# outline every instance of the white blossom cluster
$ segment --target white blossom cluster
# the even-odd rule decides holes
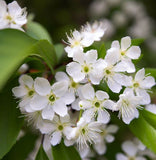
[[[136,138],[135,138],[131,140],[127,140],[122,143],[121,147],[124,153],[117,153],[116,156],[116,160],[146,160],[151,159],[149,160],[154,160],[156,159],[156,155],[148,149]]]
[[[53,146],[59,144],[63,138],[64,142],[66,146],[72,145],[76,143],[82,157],[84,157],[88,154],[90,150],[89,146],[92,144],[95,151],[99,154],[104,154],[106,151],[106,142],[110,143],[114,141],[114,137],[113,134],[117,132],[118,128],[117,126],[107,124],[111,121],[110,111],[118,111],[119,118],[121,117],[124,123],[128,124],[135,118],[139,117],[138,109],[150,103],[149,89],[156,84],[153,77],[145,74],[145,69],[140,69],[137,73],[133,60],[140,58],[141,51],[138,46],[133,46],[130,37],[125,37],[121,39],[121,43],[118,41],[113,41],[110,49],[108,49],[104,59],[98,57],[98,50],[92,49],[85,51],[84,49],[92,45],[95,41],[99,41],[107,30],[101,22],[95,22],[92,24],[89,23],[82,27],[81,31],[74,30],[68,38],[68,46],[64,48],[67,53],[68,57],[72,58],[72,62],[66,65],[66,73],[61,71],[55,74],[55,81],[52,85],[46,78],[38,77],[33,79],[28,75],[22,75],[19,79],[19,83],[20,85],[12,89],[15,96],[20,99],[19,106],[22,113],[25,114],[29,121],[33,123],[38,130],[43,134],[49,135],[50,142]],[[94,89],[102,82],[106,82],[110,91],[119,94],[119,101],[111,100],[107,91],[99,90]],[[76,122],[73,122],[71,114],[73,109],[80,114]]]
[[[19,6],[17,2],[15,1],[12,2],[7,5],[5,1],[4,0],[0,0],[0,29],[8,28],[12,28],[22,30],[23,32],[22,26],[27,23],[27,15],[26,8],[23,8],[23,9]]]

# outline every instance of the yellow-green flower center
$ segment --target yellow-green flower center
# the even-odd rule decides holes
[[[56,98],[55,95],[50,95],[49,97],[49,101],[54,102]]]
[[[60,125],[58,126],[58,130],[61,130],[59,131],[63,130],[63,126],[61,125]]]

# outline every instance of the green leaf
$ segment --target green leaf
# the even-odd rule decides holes
[[[7,29],[3,30],[0,30],[0,68],[1,72],[0,81],[0,91],[7,81],[11,76],[23,62],[25,58],[31,55],[35,55],[43,59],[47,64],[53,73],[53,67],[56,63],[56,54],[53,45],[52,45],[46,40],[36,40],[30,37],[23,32],[17,30],[11,29]]]
[[[36,157],[35,160],[49,160],[49,159],[44,150],[42,145],[41,145]]]
[[[72,159],[77,160],[81,160],[81,159],[78,153],[74,147],[75,146],[66,147],[63,142],[62,143],[56,146],[53,146],[52,149],[53,159],[56,160],[74,160]]]
[[[146,74],[150,74],[152,76],[156,79],[156,69],[154,68],[145,68]]]
[[[17,79],[13,80],[11,80],[7,85],[4,90],[0,92],[0,144],[0,159],[8,152],[15,143],[21,127],[22,127],[23,123],[23,118],[20,117],[20,113],[18,107],[17,109],[17,104],[15,99],[13,98],[12,93],[12,88],[16,85],[17,81]]]
[[[65,54],[64,50],[64,46],[61,44],[56,44],[55,47],[56,54],[58,62],[58,63],[61,62],[62,58],[66,55],[63,54]]]
[[[39,23],[30,21],[30,22],[27,23],[26,28],[26,33],[31,37],[35,39],[40,40],[42,39],[43,41],[43,39],[48,40],[51,44],[52,42],[51,37],[50,36],[46,29],[40,24]]]
[[[141,45],[144,41],[144,39],[132,39],[131,43],[133,43],[131,45],[137,46]]]
[[[143,116],[140,112],[140,115],[138,119],[134,119],[130,124],[130,126],[129,124],[130,129],[134,135],[140,139],[144,145],[155,153],[156,153],[156,132],[155,127],[154,129],[152,125],[150,125],[150,124]]]
[[[146,121],[152,126],[156,129],[156,114],[154,114],[144,109],[144,110],[141,111],[142,114]]]
[[[33,150],[35,146],[35,142],[36,142],[38,136],[33,134],[34,133],[27,133],[27,134],[20,138],[17,142],[12,148],[8,154],[2,159],[5,160],[12,160],[10,159],[14,160],[12,159],[17,160],[25,160],[28,156]]]
[[[100,49],[98,51],[98,58],[104,58],[106,54],[106,48],[104,42],[100,47]]]

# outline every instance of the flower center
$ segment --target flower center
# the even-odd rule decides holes
[[[139,86],[139,82],[138,84],[137,82],[133,84],[133,87],[138,88]]]
[[[55,94],[54,96],[53,94],[49,96],[49,101],[54,102],[56,99]]]
[[[99,108],[100,107],[100,103],[99,102],[95,102],[94,106],[95,104],[95,107]]]
[[[85,131],[86,132],[84,128],[82,130],[83,135],[84,133],[85,135]]]
[[[10,21],[12,20],[12,17],[9,15],[8,16],[7,14],[6,19]]]
[[[111,71],[107,69],[106,71],[105,71],[107,75],[112,73],[111,72]]]
[[[125,51],[121,51],[120,53],[123,57],[124,56],[126,52]]]
[[[135,157],[129,157],[128,160],[135,160]]]
[[[76,88],[77,86],[77,82],[76,84],[73,80],[72,82],[71,85],[72,88]]]
[[[83,70],[84,70],[85,73],[88,73],[89,71],[89,67],[88,66],[84,66]]]
[[[58,130],[62,131],[63,130],[63,126],[61,125],[59,125],[58,128]]]
[[[28,93],[29,96],[31,97],[34,93],[33,89],[32,91],[31,89]]]

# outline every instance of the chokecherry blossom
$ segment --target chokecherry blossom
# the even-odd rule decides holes
[[[114,108],[116,108],[116,110],[119,110],[119,117],[122,117],[122,120],[127,124],[129,124],[134,118],[138,118],[139,114],[138,110],[136,109],[139,108],[140,108],[141,98],[142,97],[136,96],[134,95],[133,91],[127,91],[125,90],[123,94],[120,94],[119,99],[116,104]]]
[[[90,50],[85,53],[80,49],[77,49],[77,50],[74,54],[73,58],[74,62],[69,63],[67,66],[66,70],[68,74],[72,77],[75,82],[79,82],[86,79],[84,78],[86,78],[94,84],[99,84],[101,80],[101,77],[96,77],[95,72],[93,72],[94,68],[99,62],[99,60],[97,60],[97,51],[95,50]]]
[[[92,43],[95,41],[100,41],[101,39],[104,35],[106,29],[103,22],[102,21],[98,22],[96,21],[92,24],[88,23],[84,26],[82,28],[82,33],[84,36],[85,37],[89,40],[93,42]]]
[[[23,76],[20,76],[19,80],[19,84],[21,84],[17,87],[14,87],[12,90],[12,91],[15,96],[16,97],[21,99],[19,105],[20,109],[23,110],[27,111],[28,112],[32,112],[34,111],[32,107],[30,106],[30,102],[32,99],[36,94],[35,90],[34,89],[34,81],[30,76],[26,75],[21,75]]]
[[[74,53],[77,49],[84,49],[82,48],[87,47],[91,45],[92,43],[93,42],[89,40],[84,37],[82,33],[76,30],[74,30],[72,34],[71,32],[71,37],[67,36],[68,40],[69,46],[66,47],[65,50],[68,54],[68,57],[73,57]]]
[[[26,16],[27,16],[26,8],[21,8],[16,1],[14,1],[11,3],[10,3],[7,5],[5,1],[1,0],[0,1],[0,12],[1,10],[0,15],[0,29],[9,28],[13,28],[23,30],[22,27],[23,25],[27,23],[27,20]]]
[[[130,79],[129,86],[127,87],[130,87],[126,90],[132,90],[137,94],[135,95],[140,96],[142,97],[141,104],[146,105],[144,104],[149,104],[151,101],[149,93],[148,95],[148,90],[152,88],[155,84],[155,79],[151,76],[145,75],[145,69],[143,68],[139,70],[136,74],[133,80],[131,76],[130,78],[129,81]]]
[[[44,132],[45,130],[44,135],[45,133],[48,134],[50,137],[50,143],[54,146],[60,143],[62,138],[64,138],[64,143],[68,146],[73,144],[74,142],[75,141],[71,141],[66,138],[67,136],[68,138],[69,132],[70,132],[72,128],[71,129],[71,124],[69,115],[63,116],[65,117],[60,117],[56,115],[55,115],[52,121],[50,121],[50,123],[45,124],[45,125],[44,129],[45,128]],[[49,128],[48,131],[46,128]]]
[[[109,100],[109,96],[106,92],[102,91],[99,90],[95,92],[93,87],[89,84],[85,84],[81,89],[84,99],[79,102],[79,105],[81,109],[85,110],[83,114],[84,118],[85,116],[88,121],[89,121],[93,118],[97,117],[97,121],[100,123],[108,123],[110,119],[110,115],[106,109],[113,109],[113,107],[115,103],[113,101]]]
[[[62,81],[58,82],[55,83],[51,86],[47,79],[38,77],[38,78],[35,79],[34,84],[34,88],[35,90],[38,94],[33,97],[30,103],[30,106],[35,110],[42,110],[42,116],[45,120],[46,119],[52,120],[54,116],[54,113],[56,113],[61,116],[63,116],[67,115],[67,106],[65,105],[72,103],[74,100],[72,96],[71,98],[69,94],[67,98],[65,95],[65,92],[66,94],[68,88],[66,87],[68,86],[66,81]]]
[[[116,156],[116,160],[147,160],[145,157],[141,156],[138,154],[139,148],[131,141],[125,141],[122,145],[122,149],[125,153],[126,154],[120,153],[119,152]]]
[[[99,140],[96,144],[93,144],[93,146],[96,151],[99,155],[101,155],[105,153],[107,148],[106,143],[112,143],[114,140],[115,139],[113,135],[112,134],[116,133],[118,129],[119,128],[115,125],[103,125],[101,126],[101,130],[102,132],[100,134],[101,136]]]
[[[137,46],[131,46],[131,38],[127,36],[127,37],[122,38],[121,41],[121,48],[119,42],[120,41],[113,41],[111,47],[107,52],[107,55],[112,55],[116,56],[119,62],[116,67],[120,68],[121,71],[125,71],[129,73],[131,73],[135,72],[135,67],[131,60],[132,59],[138,59],[141,53],[141,51],[139,47]]]
[[[81,117],[77,124],[77,126],[73,128],[72,129],[69,136],[68,137],[69,140],[75,140],[75,141],[77,144],[80,150],[81,149],[82,149],[89,146],[89,144],[92,144],[97,142],[100,137],[101,129],[100,130],[101,123],[100,123],[93,121],[92,121],[88,123],[84,117]]]
[[[113,92],[118,93],[119,93],[122,88],[122,85],[127,85],[128,82],[129,84],[129,77],[127,76],[123,73],[120,72],[122,72],[122,68],[121,68],[117,66],[118,60],[117,54],[113,55],[114,54],[107,54],[104,60],[100,59],[94,68],[93,73],[96,77],[97,78],[102,79],[103,77],[104,81],[106,81],[108,86]]]

